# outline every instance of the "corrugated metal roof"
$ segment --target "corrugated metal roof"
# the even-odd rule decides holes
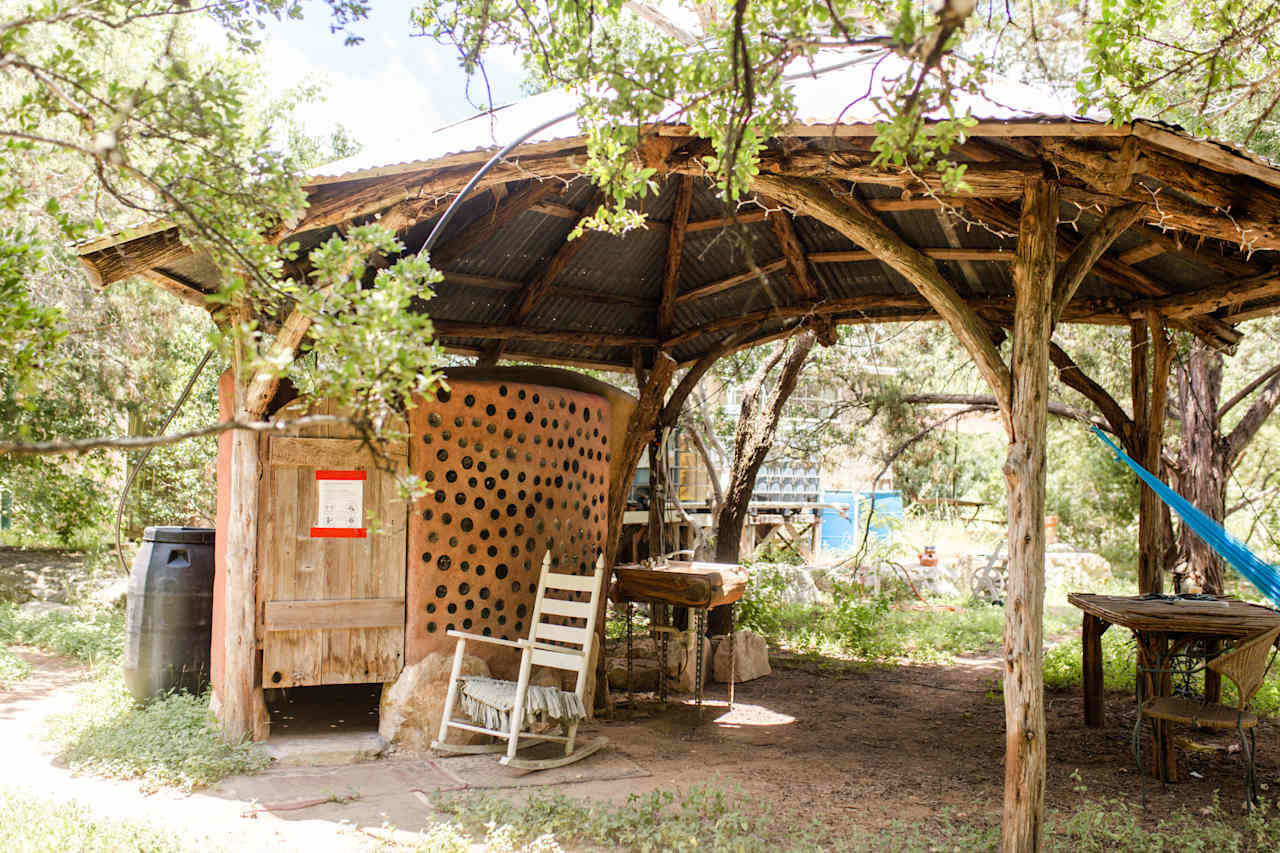
[[[354,156],[312,170],[313,181],[353,180],[431,168],[436,160],[445,156],[497,150],[548,119],[577,110],[581,99],[567,91],[551,91],[448,125],[407,147],[405,142],[373,143]],[[811,64],[792,64],[791,73],[799,76],[791,83],[796,105],[796,124],[806,127],[841,125],[870,125],[885,118],[874,102],[897,77],[910,70],[910,63],[900,57],[876,53],[837,64],[836,55],[823,53]],[[1067,99],[1057,93],[996,77],[982,93],[958,93],[955,108],[981,121],[1039,120],[1044,121],[1097,121],[1099,116],[1088,118],[1077,114]],[[577,116],[571,116],[531,136],[525,144],[571,139],[581,135]],[[947,117],[941,110],[926,117],[939,119]]]

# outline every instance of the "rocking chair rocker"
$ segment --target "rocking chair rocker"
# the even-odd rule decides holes
[[[567,765],[587,757],[607,744],[606,737],[576,745],[577,726],[585,715],[584,696],[595,640],[596,619],[605,576],[603,553],[598,559],[593,575],[571,575],[550,571],[551,554],[545,553],[531,618],[529,638],[516,641],[449,630],[457,643],[439,735],[430,748],[447,753],[506,753],[499,763],[515,768],[537,770]],[[473,641],[522,649],[518,682],[474,676],[460,676],[467,642]],[[576,678],[574,692],[529,684],[533,665],[575,672]],[[517,751],[528,744],[521,741],[564,743],[564,755],[545,759],[518,758]],[[496,743],[466,745],[446,743],[449,728],[489,735],[504,741]],[[533,732],[530,726],[551,720],[559,721],[563,734]],[[453,718],[459,701],[472,723]],[[588,593],[587,602],[560,596],[566,593]],[[543,621],[546,616],[563,617],[564,625]]]

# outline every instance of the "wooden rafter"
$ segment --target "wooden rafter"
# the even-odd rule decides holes
[[[555,280],[568,266],[586,244],[586,234],[574,240],[566,239],[555,252],[521,288],[512,307],[507,313],[504,321],[505,327],[517,327],[523,324],[539,303],[552,291]],[[501,357],[505,346],[505,338],[490,334],[498,340],[476,363],[480,366],[489,366],[496,363]],[[571,232],[585,219],[594,214],[603,202],[604,194],[597,189],[592,198],[580,213],[578,219],[571,228]]]
[[[181,239],[177,228],[168,228],[139,238],[86,253],[80,256],[81,263],[94,288],[100,288],[150,269],[161,267],[190,256],[193,252]]]
[[[244,411],[249,417],[257,419],[263,416],[279,385],[281,371],[293,361],[302,340],[313,321],[312,316],[294,305],[273,340],[263,360],[265,364],[253,374],[244,395]]]
[[[673,324],[683,249],[688,226],[693,192],[693,176],[682,175],[674,178],[677,184],[673,211],[669,229],[667,247],[664,265],[661,295],[657,318],[658,335],[665,338],[670,332]]]
[[[223,310],[225,306],[210,301],[209,296],[196,284],[176,275],[159,271],[155,269],[148,269],[137,273],[140,277],[145,278],[184,302],[209,311],[215,313]]]
[[[755,181],[756,189],[798,211],[814,216],[858,245],[876,254],[885,263],[913,284],[954,331],[975,361],[980,372],[998,399],[1008,402],[1011,398],[1011,380],[1008,366],[1002,360],[990,336],[987,325],[941,274],[933,261],[912,247],[856,199],[837,195],[823,185],[810,181],[787,179],[761,174]],[[1008,426],[1008,414],[1005,408],[1003,415]]]
[[[550,291],[550,295],[609,305],[629,305],[651,310],[656,310],[658,303],[649,298],[627,294],[620,294],[556,284]],[[444,272],[444,286],[472,287],[495,291],[512,292],[521,290],[524,286],[522,282],[494,277],[462,273]]]
[[[280,227],[271,236],[278,240],[290,234],[333,226],[373,214],[404,201],[445,199],[460,192],[474,174],[475,168],[469,165],[450,168],[435,168],[352,183],[330,183],[316,187],[309,196],[307,210],[297,221]],[[474,188],[483,192],[495,185],[533,178],[569,180],[579,175],[586,162],[586,154],[576,150],[524,156],[496,165]]]
[[[933,260],[968,262],[1012,263],[1015,256],[1014,250],[998,249],[970,249],[942,247],[938,248],[918,248],[920,253]],[[872,252],[854,249],[837,251],[812,252],[807,255],[808,262],[816,264],[837,263],[859,263],[880,260]]]
[[[785,211],[778,210],[769,212],[768,219],[786,264],[787,277],[791,285],[793,296],[796,300],[814,300],[819,295],[805,250],[794,227],[791,215]]]
[[[577,239],[564,241],[552,256],[525,285],[514,306],[509,312],[506,321],[509,325],[523,323],[541,301],[550,291],[555,281],[565,270],[586,245],[588,236],[585,234]],[[573,228],[577,228],[583,220],[595,214],[605,198],[598,190],[583,209]]]
[[[936,171],[874,166],[857,155],[820,151],[804,151],[762,161],[761,169],[775,175],[793,178],[836,179],[858,184],[871,184],[896,187],[922,192],[935,192],[941,190],[941,177]],[[1020,197],[1023,177],[1041,173],[1043,167],[1035,161],[1015,160],[1011,161],[968,164],[964,177],[966,189],[960,196],[1012,199]]]
[[[1088,235],[1073,248],[1059,269],[1053,290],[1052,317],[1055,323],[1068,302],[1072,299],[1087,275],[1116,239],[1137,221],[1142,213],[1142,207],[1136,203],[1111,209]]]
[[[543,329],[520,326],[497,324],[483,324],[449,320],[437,320],[432,323],[436,333],[443,336],[464,337],[502,341],[523,340],[593,347],[654,346],[658,345],[658,339],[651,336],[632,335],[560,329]]]
[[[765,221],[767,214],[764,210],[751,210],[740,212],[734,215],[704,219],[688,222],[687,231],[691,233],[706,230],[718,230],[728,227],[761,222]]]
[[[1098,276],[1117,285],[1126,292],[1153,298],[1169,296],[1168,289],[1143,272],[1104,254],[1095,263],[1092,270]],[[1240,334],[1229,325],[1212,317],[1197,317],[1176,322],[1179,326],[1191,332],[1217,349],[1231,349],[1239,340]],[[1016,215],[1006,210],[1002,205],[986,200],[975,200],[967,206],[974,214],[989,223],[1002,228],[1016,227]],[[1080,242],[1060,232],[1058,239],[1058,259],[1065,263]]]
[[[1182,319],[1214,312],[1251,301],[1280,295],[1280,272],[1269,272],[1230,281],[1194,292],[1135,302],[1121,309],[1135,319],[1143,318],[1150,309],[1169,319]]]
[[[674,305],[678,305],[726,291],[743,284],[755,281],[762,281],[770,274],[784,269],[786,265],[786,259],[779,258],[757,266],[749,270],[715,281],[704,284],[679,294],[673,300]]]

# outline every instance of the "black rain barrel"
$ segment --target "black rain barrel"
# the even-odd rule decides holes
[[[126,684],[136,700],[145,702],[175,690],[201,693],[209,683],[214,565],[214,530],[210,528],[180,527],[147,527],[133,564],[127,594],[124,670]]]

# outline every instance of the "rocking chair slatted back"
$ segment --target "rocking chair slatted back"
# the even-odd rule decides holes
[[[582,699],[586,688],[589,657],[594,636],[603,576],[603,555],[599,560],[592,575],[571,575],[550,570],[551,555],[548,551],[544,556],[543,568],[531,618],[531,664],[572,671],[577,675],[574,692]],[[549,616],[569,620],[571,625],[544,621]],[[586,593],[586,600],[576,600],[577,594]],[[567,593],[575,598],[558,597]]]
[[[577,697],[578,713],[585,707],[598,614],[606,576],[603,554],[599,555],[592,575],[572,575],[552,571],[549,550],[544,557],[527,640],[513,641],[452,631],[447,633],[458,641],[438,739],[431,746],[443,752],[506,752],[500,763],[526,769],[544,769],[571,763],[597,751],[606,741],[602,738],[575,750],[578,717],[563,720],[564,735],[526,730],[525,710],[534,665],[566,670],[575,674],[573,693]],[[490,643],[512,646],[522,649],[518,681],[505,683],[513,700],[509,714],[483,726],[454,719],[453,713],[458,701],[461,670],[467,642]],[[522,742],[552,741],[564,744],[564,757],[548,759],[522,759],[516,756]],[[506,743],[469,745],[447,743],[450,728],[502,738]],[[484,707],[504,707],[485,698]],[[493,690],[492,681],[484,678],[485,690]],[[468,701],[476,701],[475,693],[467,693]]]
[[[1231,680],[1237,687],[1238,700],[1237,709],[1244,712],[1260,688],[1266,675],[1268,654],[1280,633],[1280,627],[1276,627],[1241,642],[1231,650],[1208,662],[1208,668]]]

